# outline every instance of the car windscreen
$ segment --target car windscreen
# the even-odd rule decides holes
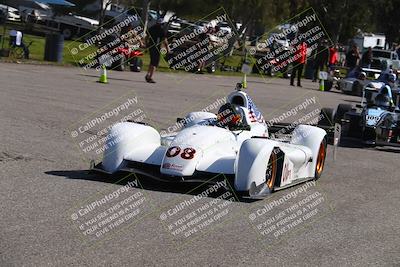
[[[389,59],[391,58],[391,53],[386,51],[373,51],[372,54],[373,57],[390,58]]]

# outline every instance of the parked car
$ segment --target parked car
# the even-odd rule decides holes
[[[21,21],[21,17],[19,12],[18,9],[5,5],[0,4],[0,10],[4,11],[3,12],[3,14],[5,14],[8,21]]]
[[[400,69],[400,61],[396,52],[394,51],[378,49],[372,49],[372,59],[371,68],[375,69],[386,70],[390,68],[391,65],[393,67],[392,68],[397,70]]]

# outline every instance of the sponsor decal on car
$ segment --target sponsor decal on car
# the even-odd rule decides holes
[[[166,169],[170,169],[174,170],[181,171],[183,170],[183,166],[178,164],[164,163],[162,166],[162,168]]]
[[[292,173],[293,167],[293,163],[291,162],[286,158],[285,159],[284,164],[282,172],[281,182],[280,186],[282,186],[286,185],[290,183],[292,179],[293,171]]]

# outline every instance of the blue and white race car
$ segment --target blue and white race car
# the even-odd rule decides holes
[[[328,113],[332,123],[338,123],[342,125],[341,137],[352,137],[361,139],[365,145],[374,146],[400,145],[400,113],[399,98],[400,94],[398,89],[393,89],[387,85],[385,85],[373,95],[368,92],[368,88],[364,88],[361,104],[354,106],[347,104],[339,104],[335,112],[324,108],[324,114]]]

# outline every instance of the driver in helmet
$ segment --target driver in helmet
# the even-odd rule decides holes
[[[387,108],[391,108],[395,106],[392,95],[392,87],[391,89],[390,85],[385,85],[381,87],[381,88],[378,95],[375,98],[375,105],[379,107]]]
[[[392,73],[388,75],[388,78],[386,82],[384,83],[389,86],[390,86],[391,89],[395,89],[396,85],[396,75]]]
[[[379,107],[386,108],[388,108],[392,107],[392,103],[391,99],[388,95],[383,93],[379,93],[375,98],[375,105]]]
[[[222,105],[219,110],[217,116],[217,124],[218,126],[226,128],[226,126],[230,130],[236,130],[243,129],[244,125],[243,120],[244,122],[244,114],[241,108],[237,105],[229,103],[225,103],[227,104]]]

